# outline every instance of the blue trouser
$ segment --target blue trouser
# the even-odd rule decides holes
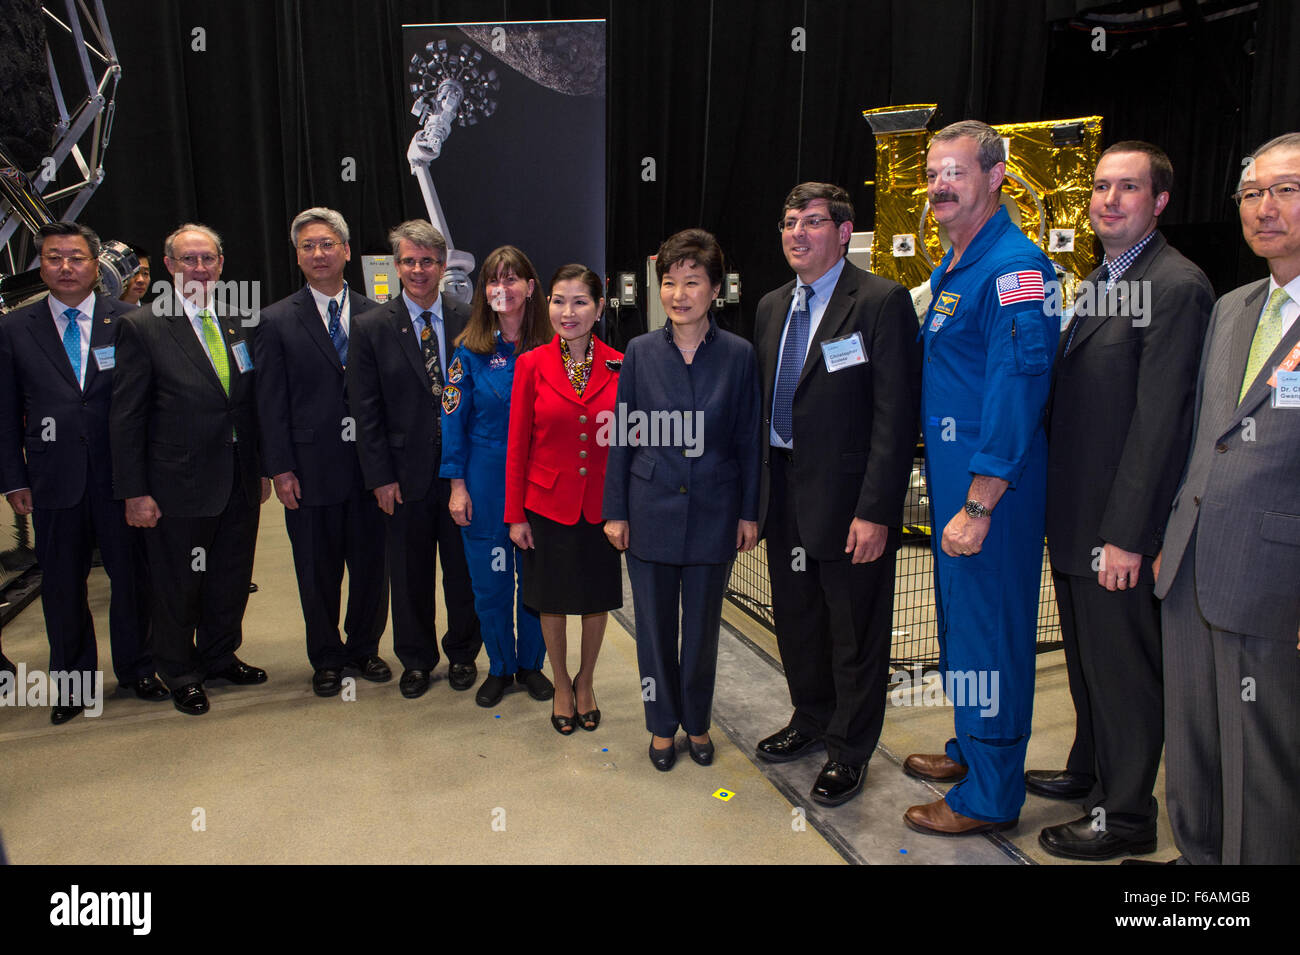
[[[950,789],[945,797],[952,810],[976,819],[1001,822],[1017,818],[1024,800],[1023,771],[1032,715],[1038,597],[1041,583],[1042,533],[1024,532],[1024,524],[1034,520],[1016,514],[1015,490],[1011,490],[1000,501],[981,553],[966,557],[948,557],[936,546],[935,568],[941,652],[940,666],[954,710],[955,736],[944,749],[949,758],[969,768],[965,779]],[[944,522],[936,521],[935,542]]]
[[[505,449],[473,444],[465,477],[472,509],[470,526],[461,528],[474,596],[475,610],[480,622],[482,639],[490,661],[489,674],[496,676],[512,675],[521,669],[540,670],[546,652],[538,614],[524,606],[522,596],[522,567],[517,549],[509,538],[509,527],[504,522]]]
[[[648,731],[659,737],[673,737],[679,725],[690,735],[705,735],[710,727],[723,596],[732,563],[684,565],[664,564],[639,560],[629,551],[626,555],[629,580],[633,589],[637,652]],[[678,646],[678,610],[681,606],[680,657]]]

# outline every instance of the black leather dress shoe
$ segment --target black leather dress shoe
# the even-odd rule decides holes
[[[1090,777],[1063,770],[1057,771],[1030,770],[1025,772],[1025,784],[1027,791],[1043,797],[1067,800],[1080,800],[1086,797],[1092,789],[1094,780]]]
[[[453,690],[462,691],[470,689],[477,679],[477,668],[475,662],[450,664],[448,681]]]
[[[322,668],[314,671],[312,682],[313,692],[320,697],[332,697],[339,694],[342,684],[342,671],[338,669]]]
[[[806,735],[791,726],[787,727],[758,742],[756,752],[759,757],[770,762],[785,762],[797,759],[804,755],[824,748],[824,743],[818,738]]]
[[[487,708],[496,706],[502,698],[506,689],[512,685],[514,679],[509,675],[489,675],[480,687],[475,698],[477,705]]]
[[[838,806],[850,800],[861,790],[866,774],[866,765],[856,766],[828,760],[823,767],[812,788],[811,795],[814,801],[824,806]]]
[[[1040,833],[1039,842],[1043,849],[1055,856],[1088,861],[1100,861],[1127,854],[1141,855],[1154,852],[1158,846],[1155,829],[1132,835],[1119,835],[1106,830],[1094,829],[1094,816],[1087,815],[1068,823],[1044,828]]]
[[[714,744],[710,741],[703,744],[698,744],[687,735],[688,748],[691,759],[699,765],[704,766],[708,766],[712,764],[715,751]]]
[[[201,715],[207,713],[209,709],[209,703],[200,683],[190,683],[173,690],[172,694],[173,704],[177,710],[188,715]]]
[[[363,678],[371,682],[381,683],[391,681],[392,673],[390,667],[383,659],[376,655],[371,655],[355,662],[351,665],[358,670]]]
[[[140,679],[129,685],[137,697],[142,700],[157,702],[166,700],[171,696],[170,692],[156,676],[151,674]]]
[[[66,706],[59,706],[57,705],[52,708],[51,715],[51,721],[53,725],[61,725],[69,721],[84,711],[84,706],[80,705]]]
[[[220,670],[208,673],[205,678],[205,682],[217,679],[222,679],[236,685],[251,685],[260,684],[267,681],[266,671],[249,665],[235,658],[231,664]]]
[[[422,669],[408,669],[403,671],[399,681],[399,688],[403,698],[414,699],[421,697],[428,689],[431,681],[431,671]]]
[[[675,739],[673,745],[665,749],[661,750],[655,748],[652,740],[648,750],[651,763],[657,770],[665,772],[670,771],[676,763],[676,747]]]
[[[540,701],[551,700],[554,696],[554,687],[551,681],[539,670],[520,669],[515,675],[516,681],[527,688],[530,696],[534,699]]]

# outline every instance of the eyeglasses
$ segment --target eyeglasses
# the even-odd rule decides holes
[[[305,242],[298,246],[298,250],[304,254],[309,255],[313,254],[317,249],[328,254],[342,246],[341,242],[327,239],[316,242]]]
[[[69,256],[65,256],[55,253],[41,254],[42,261],[51,266],[57,268],[62,266],[65,262],[74,267],[80,267],[93,260],[90,257],[80,254]]]
[[[808,230],[813,231],[818,230],[828,223],[834,222],[831,217],[815,215],[798,218],[791,217],[781,220],[778,224],[778,230],[783,233],[789,231],[797,231],[801,224]]]
[[[1274,200],[1280,203],[1288,203],[1300,200],[1300,181],[1285,181],[1276,183],[1266,188],[1260,188],[1254,187],[1240,190],[1232,194],[1233,200],[1240,206],[1253,206],[1262,200],[1265,193],[1270,194]]]
[[[413,257],[404,257],[397,260],[397,264],[405,268],[412,269],[418,265],[421,269],[427,270],[444,265],[444,260],[428,257],[415,258]]]
[[[192,268],[201,263],[205,267],[211,267],[217,264],[220,256],[210,253],[205,253],[201,254],[189,254],[176,257],[175,260],[188,267]]]

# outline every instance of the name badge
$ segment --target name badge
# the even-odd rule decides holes
[[[868,359],[865,353],[861,332],[857,331],[850,335],[826,341],[821,344],[825,364],[828,372],[835,372],[844,368],[866,363]]]
[[[237,364],[239,372],[243,374],[253,370],[253,361],[249,352],[247,342],[240,341],[233,344],[231,348]]]
[[[104,346],[92,349],[93,354],[96,361],[98,370],[105,371],[114,368],[115,364],[115,350],[114,346]]]
[[[1300,409],[1300,370],[1293,370],[1289,371],[1279,368],[1274,375],[1276,382],[1273,392],[1272,403],[1273,408],[1285,408]]]

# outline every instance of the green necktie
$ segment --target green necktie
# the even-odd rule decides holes
[[[200,313],[204,337],[214,366],[225,393],[229,395],[229,365],[225,347],[214,319],[210,312],[206,309]]]
[[[1267,358],[1276,348],[1282,337],[1282,307],[1290,297],[1284,288],[1278,287],[1271,295],[1260,317],[1251,346],[1239,397],[1239,405],[1249,388],[1254,382]]]

